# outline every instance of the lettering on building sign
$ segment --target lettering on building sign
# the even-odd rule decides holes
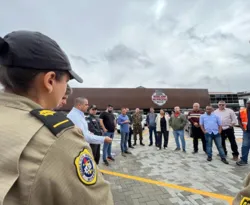
[[[160,90],[156,90],[153,94],[151,98],[154,103],[159,106],[160,106],[164,105],[167,101],[168,100],[167,95]]]

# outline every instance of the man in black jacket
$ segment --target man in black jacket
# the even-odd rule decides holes
[[[97,109],[96,105],[91,105],[89,108],[89,115],[90,116],[86,117],[87,124],[88,122],[88,127],[89,131],[96,135],[102,136],[103,134],[100,124],[99,119],[100,118],[96,117]],[[92,150],[95,162],[97,163],[95,164],[99,164],[100,156],[100,144],[90,144],[90,146]]]

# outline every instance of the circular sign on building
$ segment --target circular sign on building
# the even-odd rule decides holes
[[[160,90],[156,90],[153,94],[151,98],[152,98],[152,100],[156,105],[160,106],[164,105],[167,101],[168,100],[167,95]]]

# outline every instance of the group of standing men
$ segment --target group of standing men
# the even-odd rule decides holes
[[[212,141],[214,141],[219,152],[218,156],[219,155],[224,163],[228,164],[226,157],[228,153],[226,145],[226,140],[228,139],[230,143],[233,157],[232,160],[236,161],[236,164],[240,166],[247,164],[248,160],[248,155],[250,147],[250,140],[249,135],[248,120],[249,111],[250,105],[250,101],[247,102],[247,108],[241,109],[238,119],[236,115],[232,109],[226,108],[226,104],[225,101],[218,101],[218,109],[214,110],[211,106],[207,106],[204,113],[199,107],[199,103],[195,103],[193,106],[193,110],[188,114],[188,118],[192,125],[192,134],[193,140],[194,154],[198,153],[198,139],[200,138],[202,142],[203,146],[203,151],[207,153],[208,157],[207,160],[210,161],[212,160]],[[239,153],[234,131],[234,127],[237,123],[238,120],[240,126],[243,131],[242,158],[239,161]]]

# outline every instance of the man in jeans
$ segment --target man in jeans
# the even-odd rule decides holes
[[[247,103],[247,108],[244,108],[240,110],[240,113],[238,118],[240,127],[243,131],[243,141],[241,150],[242,154],[241,160],[235,163],[239,166],[247,165],[248,163],[248,157],[250,149],[250,124],[248,120],[250,119],[250,100],[248,100]]]
[[[129,121],[130,123],[128,116],[126,114],[126,108],[122,108],[121,110],[121,114],[119,116],[117,120],[117,122],[120,126],[121,139],[120,143],[122,155],[124,157],[126,157],[125,153],[127,154],[131,154],[131,152],[129,152],[127,146],[129,134]]]
[[[149,138],[150,142],[149,146],[152,146],[153,144],[153,136],[152,136],[154,132],[155,144],[156,145],[157,132],[156,131],[156,119],[157,115],[154,111],[154,109],[152,106],[150,109],[150,113],[148,113],[146,120],[148,128],[149,128]]]
[[[101,113],[100,118],[100,124],[104,132],[104,135],[107,136],[108,136],[113,139],[116,126],[115,115],[114,117],[113,111],[113,107],[112,105],[108,105],[107,109],[105,112]],[[103,148],[103,161],[106,166],[109,166],[109,164],[107,160],[115,161],[111,154],[112,148],[112,143],[108,144],[109,143],[104,143]]]
[[[207,154],[208,156],[207,161],[212,161],[212,142],[214,139],[217,148],[219,152],[221,159],[222,162],[226,164],[228,164],[228,162],[225,157],[226,157],[225,153],[222,146],[221,139],[222,124],[220,118],[216,115],[213,112],[212,114],[213,109],[211,106],[207,106],[206,109],[206,113],[200,116],[200,124],[201,128],[205,135],[207,150],[206,148]]]
[[[180,113],[180,107],[178,106],[177,105],[174,109],[175,113],[171,115],[170,119],[169,120],[169,124],[172,128],[173,129],[173,133],[174,135],[177,148],[174,150],[177,151],[181,150],[180,145],[179,139],[180,137],[181,141],[183,152],[186,152],[186,147],[184,135],[184,129],[187,123],[187,121],[186,116]]]

